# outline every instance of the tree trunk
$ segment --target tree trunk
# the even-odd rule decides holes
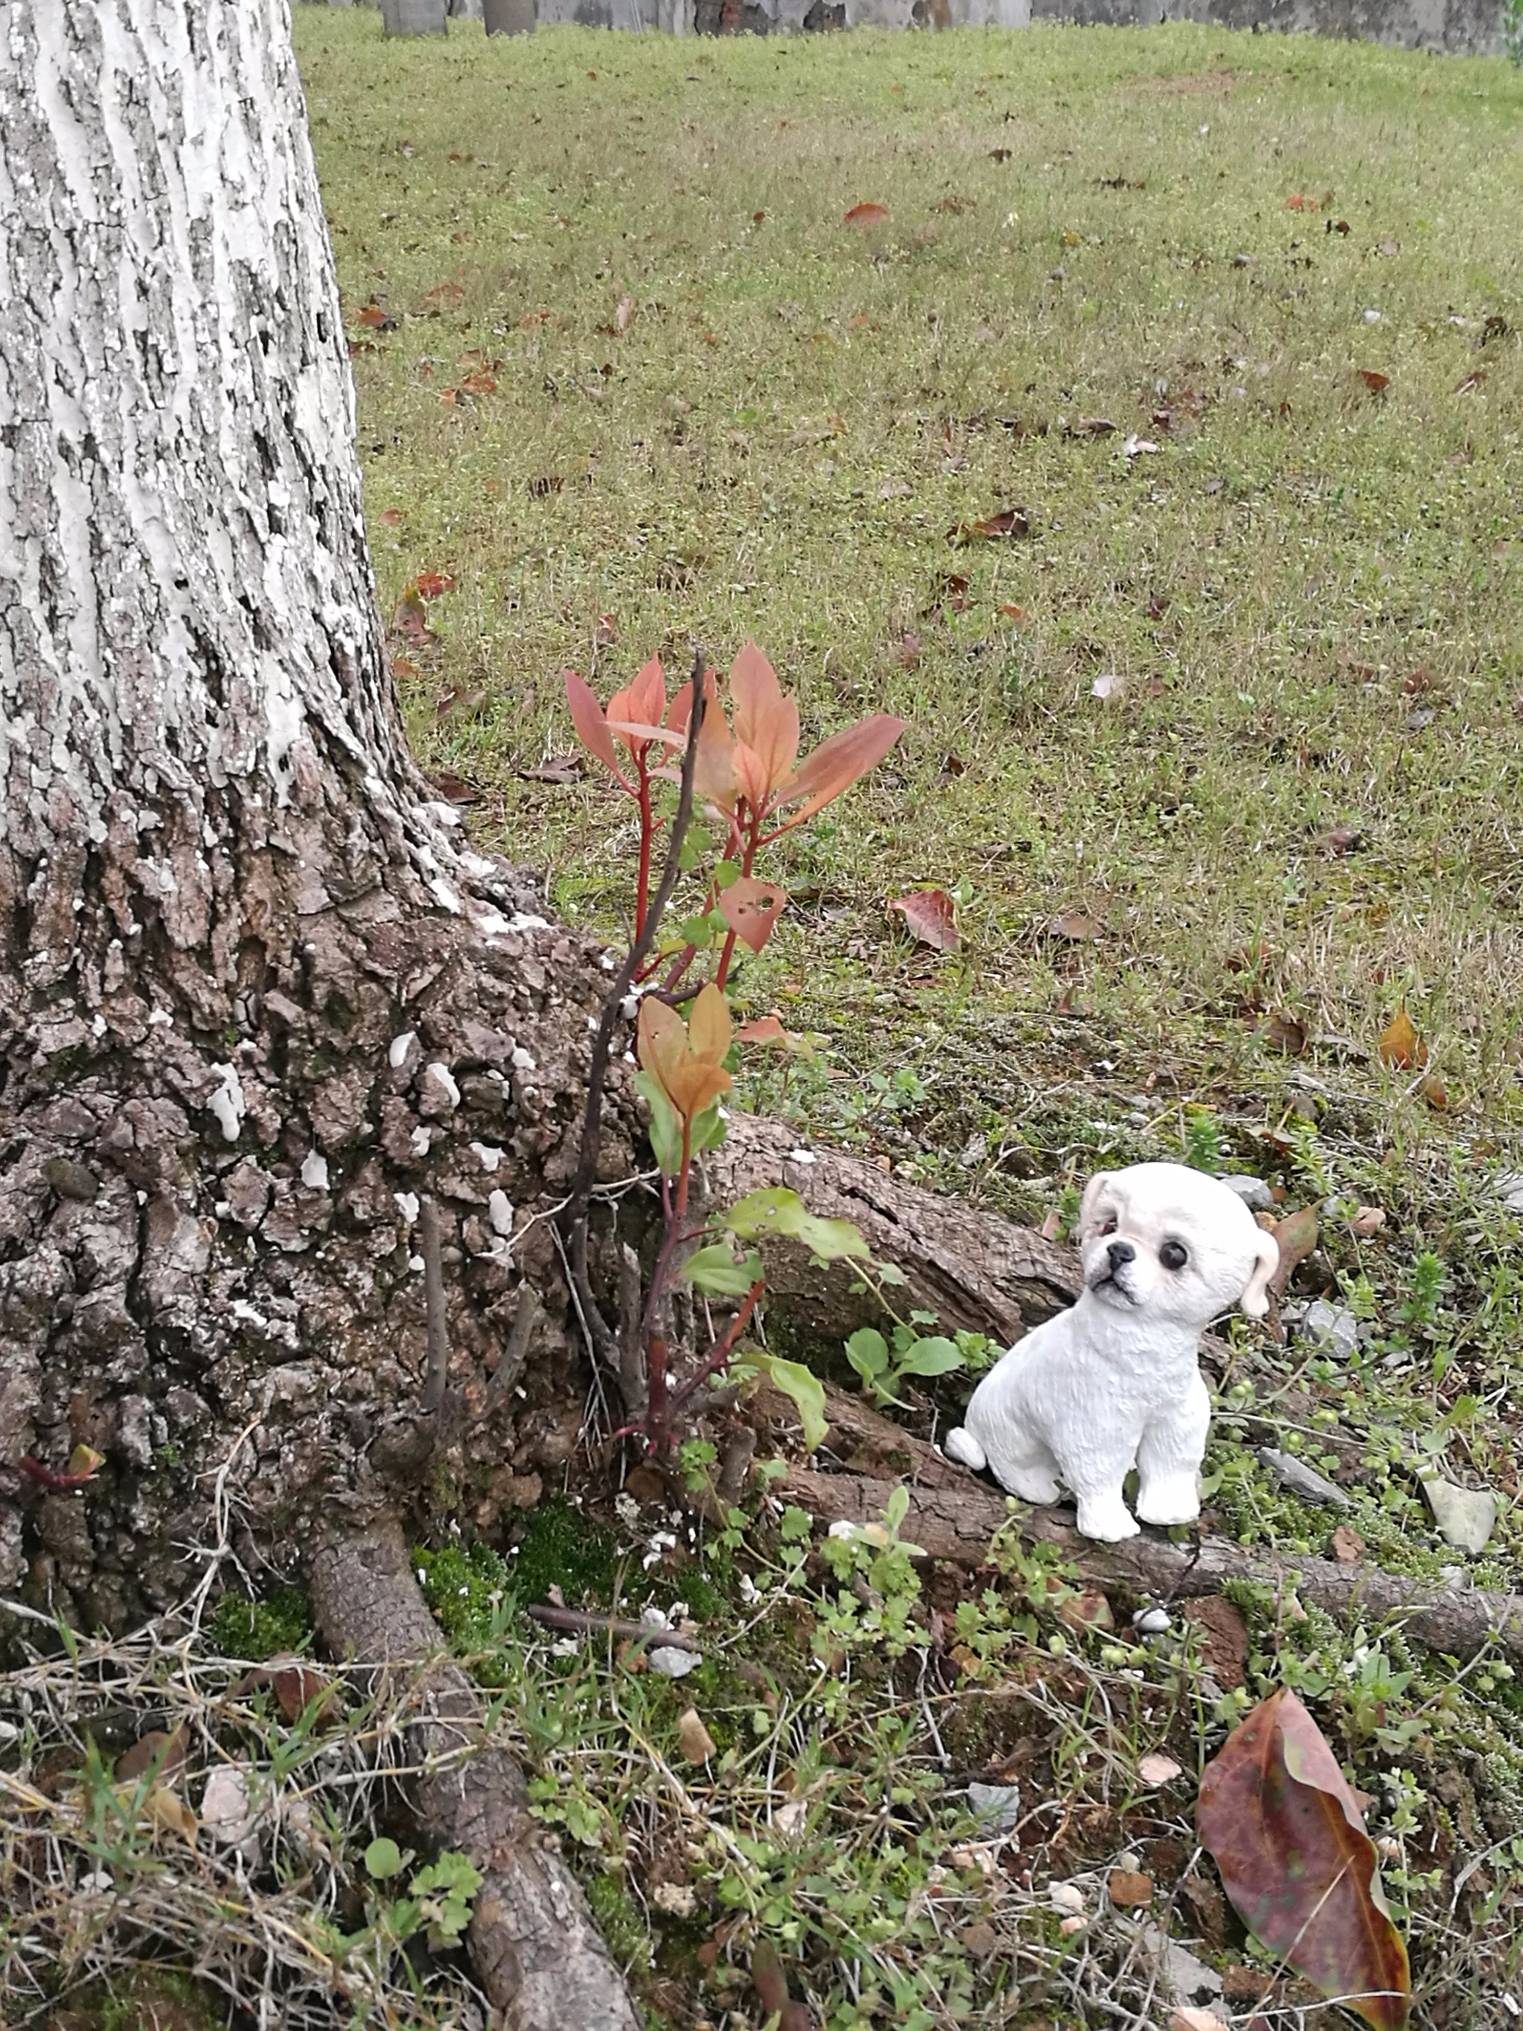
[[[423,1485],[466,1523],[488,1524],[534,1470],[561,1465],[576,1444],[581,1371],[556,1304],[512,1390],[490,1384],[525,1279],[554,1280],[553,1241],[528,1210],[563,1190],[573,1169],[600,955],[542,920],[528,883],[466,850],[403,752],[361,523],[347,358],[283,0],[208,11],[188,0],[79,0],[55,10],[14,9],[0,91],[0,1354],[0,1586],[86,1622],[118,1624],[182,1598],[203,1568],[209,1480],[218,1470],[239,1527],[293,1541],[315,1507],[419,1513]],[[443,1410],[422,1405],[427,1356],[418,1221],[425,1197],[438,1205],[451,1368]],[[81,1443],[105,1457],[83,1493],[48,1485]]]
[[[536,11],[535,0],[482,0],[482,11],[485,30],[487,35],[525,33],[533,30],[536,24]]]
[[[387,36],[414,36],[447,33],[447,0],[380,0],[383,30]]]

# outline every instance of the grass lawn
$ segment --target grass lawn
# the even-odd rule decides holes
[[[809,736],[880,709],[911,721],[891,760],[782,854],[793,906],[738,998],[821,1041],[817,1060],[749,1074],[753,1102],[915,1178],[1042,1221],[1101,1163],[1161,1155],[1256,1175],[1321,1229],[1296,1285],[1356,1313],[1365,1337],[1349,1358],[1241,1330],[1206,1469],[1216,1529],[1295,1557],[1331,1553],[1523,1591],[1516,1385],[1523,1342],[1523,1220],[1500,1181],[1523,1165],[1523,75],[1497,63],[1185,28],[690,43],[562,30],[490,45],[461,23],[442,44],[384,45],[372,10],[298,9],[299,44],[354,353],[370,535],[387,612],[422,573],[454,580],[394,642],[413,738],[427,767],[474,787],[477,837],[545,870],[557,910],[617,932],[631,837],[602,783],[571,768],[560,671],[575,664],[604,696],[655,649],[684,670],[696,640],[722,662],[753,635],[801,699]],[[1411,1944],[1423,2031],[1493,2031],[1523,2007],[1523,1697],[1505,1662],[1433,1659],[1401,1637],[1246,1591],[1152,1640],[1093,1625],[1036,1560],[1005,1549],[979,1584],[836,1541],[824,1568],[801,1515],[743,1520],[691,1554],[651,1506],[589,1517],[558,1498],[531,1510],[516,1548],[422,1553],[443,1626],[481,1665],[654,2027],[774,2025],[766,1951],[829,2031],[1166,2026],[1155,1926],[1219,1973],[1234,2026],[1345,2023],[1243,1935],[1194,1843],[1195,1778],[1232,1723],[1277,1683],[1300,1690],[1365,1796],[1393,1909]],[[470,2023],[454,1992],[419,1993],[358,1859],[380,1822],[360,1779],[326,1793],[351,1973],[377,2024]],[[573,1605],[687,1604],[707,1636],[701,1671],[677,1684],[628,1669],[611,1644],[554,1648],[519,1613],[556,1584]],[[289,2023],[322,2025],[331,1985],[319,1866],[303,1848],[262,1920]],[[1416,1474],[1431,1464],[1500,1500],[1490,1544],[1468,1560],[1437,1537]],[[915,949],[885,905],[920,883],[956,894],[962,949]],[[249,1764],[280,1774],[368,1766],[370,1738],[297,1744],[277,1725]],[[1267,1443],[1333,1474],[1349,1507],[1309,1507],[1259,1457]],[[302,1639],[300,1603],[222,1626],[241,1656]],[[193,1960],[222,1921],[157,1901],[158,1936]],[[970,1777],[999,1786],[1016,1827],[1001,1840],[969,1803]],[[1379,1039],[1405,1006],[1428,1058],[1389,1064]],[[1023,534],[953,543],[948,534],[1009,509]]]
[[[301,50],[355,358],[369,523],[387,609],[421,572],[449,573],[425,642],[398,637],[410,724],[425,762],[474,786],[478,835],[547,869],[556,907],[614,931],[628,890],[629,833],[601,783],[533,774],[572,748],[558,673],[572,663],[605,695],[655,649],[682,670],[696,640],[721,661],[754,635],[798,694],[812,733],[883,708],[912,722],[893,759],[785,856],[794,905],[741,999],[824,1041],[820,1065],[755,1076],[755,1098],[912,1175],[1041,1219],[1100,1161],[1162,1154],[1255,1173],[1323,1223],[1301,1283],[1355,1309],[1369,1337],[1351,1365],[1248,1344],[1209,1459],[1221,1527],[1290,1552],[1326,1551],[1337,1517],[1286,1495],[1253,1450],[1267,1438],[1338,1468],[1369,1557],[1434,1575],[1457,1557],[1435,1537],[1413,1471],[1426,1458],[1504,1501],[1477,1579],[1515,1589],[1523,1575],[1512,1385],[1523,1340],[1523,1226],[1493,1182],[1519,1159],[1523,884],[1523,77],[1505,66],[1189,28],[689,43],[562,32],[488,47],[470,28],[433,47],[384,46],[365,11],[302,14]],[[1078,1954],[1040,1910],[1047,1881],[1133,1853],[1156,1875],[1161,1920],[1228,1965],[1243,1947],[1192,1894],[1191,1793],[1140,1799],[1134,1759],[1171,1730],[1205,1754],[1235,1706],[1282,1679],[1301,1686],[1374,1804],[1392,1894],[1414,1941],[1425,2026],[1488,2025],[1517,1964],[1515,1827],[1523,1796],[1523,1710],[1508,1679],[1408,1654],[1399,1633],[1299,1624],[1250,1601],[1247,1689],[1200,1692],[1201,1654],[1141,1660],[1016,1613],[1018,1574],[999,1602],[959,1609],[998,1665],[967,1668],[937,1730],[891,1640],[852,1639],[849,1701],[797,1677],[763,1718],[733,1683],[698,1703],[735,1731],[728,1773],[687,1805],[753,1843],[751,1872],[702,1842],[662,1905],[620,1871],[680,1831],[681,1809],[620,1823],[616,1673],[559,1776],[588,1800],[583,1851],[662,2022],[744,2021],[754,1942],[778,1944],[833,2025],[1154,2022],[1116,1925]],[[957,1767],[1018,1771],[1027,1818],[991,1889],[920,1786]],[[952,957],[911,948],[884,905],[918,883],[956,894],[964,942]],[[787,1853],[748,1738],[820,1784],[803,1856]],[[1379,1037],[1404,1005],[1428,1048],[1427,1068],[1384,1063]],[[1014,507],[1027,534],[955,545],[948,532]],[[926,1930],[927,1870],[956,1884]],[[1290,1417],[1279,1394],[1293,1368],[1309,1396]],[[661,1702],[621,1743],[675,1724]]]

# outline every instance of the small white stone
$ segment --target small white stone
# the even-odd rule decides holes
[[[392,1195],[405,1223],[409,1225],[415,1224],[419,1216],[419,1200],[416,1194],[405,1192],[398,1192]]]
[[[1065,1881],[1055,1881],[1048,1885],[1047,1896],[1051,1908],[1056,1911],[1072,1915],[1082,1914],[1086,1908],[1086,1900],[1082,1891],[1075,1884]]]
[[[552,928],[548,920],[536,914],[516,912],[510,921],[510,928],[515,931],[538,930]]]
[[[403,1067],[412,1048],[416,1042],[416,1032],[409,1031],[399,1035],[391,1041],[388,1052],[388,1061],[391,1069],[398,1070]]]
[[[1276,1203],[1271,1188],[1261,1179],[1247,1175],[1230,1175],[1222,1178],[1221,1182],[1239,1197],[1253,1211],[1272,1210]]]
[[[411,1133],[411,1147],[414,1155],[421,1157],[428,1155],[432,1142],[431,1130],[424,1126],[417,1126]]]
[[[648,1660],[650,1668],[658,1674],[674,1679],[682,1678],[697,1668],[703,1658],[697,1653],[686,1649],[669,1646],[657,1646],[650,1651]]]
[[[523,1071],[533,1071],[538,1069],[536,1060],[528,1051],[516,1045],[512,1050],[510,1062],[514,1068]]]
[[[315,1149],[308,1153],[302,1164],[300,1175],[303,1185],[316,1190],[326,1190],[329,1185],[329,1167],[325,1156]]]
[[[804,1148],[796,1148],[788,1153],[788,1160],[797,1163],[811,1166],[819,1161],[817,1153]]]
[[[232,1064],[213,1064],[212,1070],[219,1075],[221,1083],[206,1102],[208,1110],[212,1113],[228,1142],[237,1142],[246,1112],[246,1099],[238,1073]]]
[[[502,1237],[511,1237],[514,1225],[514,1209],[506,1192],[499,1188],[490,1193],[488,1201],[489,1218],[494,1231]]]
[[[425,1076],[433,1080],[443,1093],[450,1107],[458,1107],[460,1100],[460,1089],[449,1069],[442,1062],[434,1061],[427,1066]]]
[[[503,1154],[500,1148],[474,1141],[469,1145],[484,1170],[490,1173],[497,1171]]]
[[[1143,1634],[1155,1635],[1166,1633],[1172,1626],[1170,1617],[1162,1607],[1152,1606],[1135,1612],[1132,1619],[1133,1627]]]

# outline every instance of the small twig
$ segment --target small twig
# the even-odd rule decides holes
[[[630,1621],[594,1612],[537,1604],[527,1606],[526,1613],[544,1626],[573,1633],[600,1631],[631,1640],[647,1642],[653,1647],[678,1649],[696,1653],[701,1649],[698,1640],[673,1629]]]
[[[433,1198],[423,1198],[419,1207],[419,1224],[423,1255],[427,1365],[421,1407],[426,1416],[437,1416],[443,1406],[448,1380],[449,1350],[441,1244],[437,1208]]]
[[[614,1335],[593,1296],[587,1266],[588,1232],[587,1208],[596,1173],[603,1103],[615,1029],[637,974],[654,943],[666,907],[680,877],[682,853],[692,816],[699,739],[707,705],[704,655],[696,651],[692,679],[692,698],[676,808],[672,822],[664,871],[640,931],[630,947],[605,1000],[591,1056],[577,1170],[562,1217],[580,1307],[598,1355],[612,1365],[618,1358]]]
[[[756,1433],[749,1425],[742,1425],[732,1433],[725,1447],[716,1484],[716,1497],[727,1509],[738,1502],[748,1479],[757,1444]]]
[[[620,1315],[618,1359],[620,1388],[627,1417],[639,1417],[646,1407],[646,1388],[640,1332],[643,1309],[643,1276],[638,1254],[628,1243],[621,1243],[620,1279],[619,1283]]]
[[[488,1387],[489,1396],[500,1398],[515,1381],[524,1364],[536,1329],[543,1315],[543,1308],[537,1295],[526,1280],[519,1288],[509,1337],[491,1377]]]
[[[672,1397],[668,1417],[673,1420],[680,1415],[698,1389],[726,1366],[748,1324],[765,1288],[765,1278],[758,1278],[751,1286],[740,1307],[700,1368]]]

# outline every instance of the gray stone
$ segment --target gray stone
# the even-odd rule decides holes
[[[1283,1487],[1301,1499],[1322,1506],[1344,1509],[1350,1507],[1349,1497],[1336,1484],[1294,1455],[1276,1448],[1260,1447],[1257,1456],[1270,1470]]]
[[[1020,1796],[1018,1787],[970,1782],[967,1787],[969,1803],[976,1816],[990,1832],[1004,1834],[1013,1830],[1020,1818]]]
[[[1498,1500],[1491,1491],[1466,1489],[1435,1475],[1422,1481],[1423,1490],[1440,1535],[1453,1548],[1478,1555],[1484,1550],[1494,1530],[1498,1512]]]
[[[697,1668],[702,1661],[701,1655],[693,1651],[673,1646],[657,1646],[650,1650],[648,1660],[650,1669],[658,1674],[674,1679],[682,1678]]]
[[[1511,1210],[1523,1212],[1523,1171],[1513,1171],[1500,1174],[1495,1180],[1495,1187],[1503,1202]]]
[[[1273,1209],[1276,1203],[1271,1189],[1263,1180],[1247,1175],[1231,1175],[1220,1179],[1223,1184],[1241,1198],[1251,1211],[1268,1211]]]
[[[1121,1929],[1137,1939],[1160,1974],[1172,2000],[1183,2005],[1201,2006],[1216,2002],[1222,1995],[1222,1980],[1218,1974],[1168,1935],[1157,1923],[1147,1919],[1123,1924]]]
[[[1314,1300],[1295,1316],[1291,1323],[1292,1336],[1298,1344],[1316,1347],[1340,1360],[1347,1360],[1357,1349],[1361,1332],[1360,1323],[1352,1311],[1324,1300]]]

